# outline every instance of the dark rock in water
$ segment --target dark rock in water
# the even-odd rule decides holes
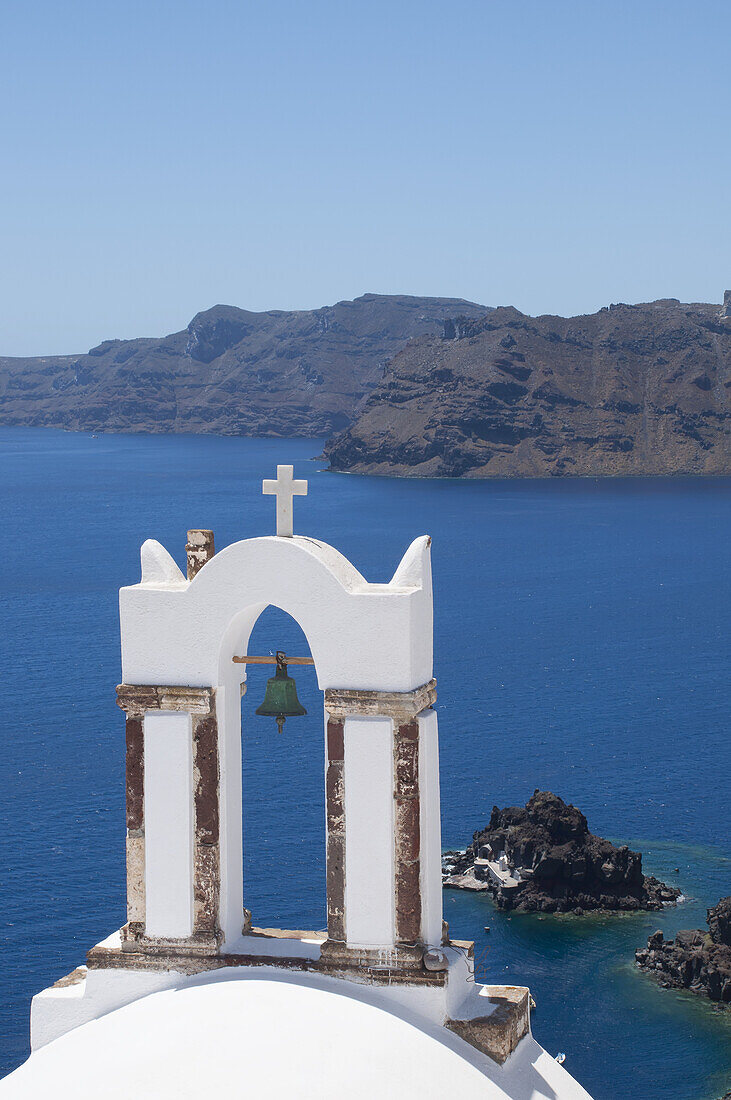
[[[731,896],[721,899],[717,905],[707,911],[707,918],[711,937],[714,943],[731,946]]]
[[[641,970],[651,973],[664,988],[683,988],[706,996],[712,1000],[726,1004],[731,1003],[731,896],[721,899],[717,905],[707,911],[708,930],[684,930],[677,933],[674,940],[665,940],[662,931],[657,931],[649,937],[647,947],[636,952],[635,957],[637,965]]]
[[[457,888],[475,889],[484,884],[491,891],[499,908],[531,912],[566,912],[658,910],[680,897],[680,890],[666,885],[652,876],[643,875],[641,854],[591,834],[585,816],[576,808],[552,793],[537,791],[524,807],[494,808],[487,828],[474,834],[472,843],[463,853],[447,853],[444,858],[444,883]]]

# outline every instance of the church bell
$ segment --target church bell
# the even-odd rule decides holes
[[[272,717],[276,719],[278,730],[282,734],[284,723],[287,717],[303,716],[308,713],[298,700],[295,680],[288,675],[287,671],[286,654],[277,651],[276,658],[277,666],[275,675],[268,679],[263,702],[254,712],[258,715]]]

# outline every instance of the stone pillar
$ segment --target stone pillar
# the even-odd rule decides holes
[[[420,859],[421,853],[419,762],[419,725],[417,719],[404,723],[394,723],[394,861],[395,919],[396,943],[415,946],[420,939],[421,927]]]
[[[413,691],[402,693],[327,689],[324,696],[327,716],[327,853],[328,937],[322,956],[343,964],[390,966],[395,969],[421,967],[423,954],[421,857],[422,801],[420,797],[420,713],[431,708],[437,697],[434,680]],[[354,846],[372,859],[374,907],[381,907],[369,920],[361,903],[357,929],[348,922],[348,866],[354,867],[360,881],[351,884],[350,893],[364,894],[364,875],[369,871],[368,860],[355,857]],[[363,836],[353,834],[355,830],[374,830]],[[352,815],[348,818],[349,797]]]
[[[214,534],[212,530],[202,529],[192,529],[187,532],[186,554],[187,558],[187,580],[192,581],[201,568],[215,555],[214,542]]]
[[[344,799],[344,723],[342,719],[328,718],[326,736],[327,742],[326,791],[326,824],[327,830],[326,853],[327,928],[329,941],[344,944],[346,939],[345,924],[345,832]]]
[[[219,918],[220,890],[219,786],[220,775],[215,688],[124,685],[117,687],[118,704],[126,713],[127,747],[127,854],[128,922],[123,931],[123,949],[130,951],[209,954],[217,952],[221,939]],[[190,737],[189,758],[188,824],[179,820],[156,820],[159,830],[190,829],[190,838],[171,832],[168,836],[180,853],[189,842],[190,874],[190,935],[148,934],[146,915],[150,893],[164,889],[164,884],[151,880],[152,869],[145,864],[145,820],[150,811],[149,801],[154,792],[145,791],[145,719],[165,715],[188,717],[189,723],[183,734]],[[160,742],[156,741],[156,755],[160,754]]]
[[[131,935],[138,936],[144,931],[145,915],[144,808],[144,751],[143,718],[126,714],[126,857],[127,879],[127,922]]]

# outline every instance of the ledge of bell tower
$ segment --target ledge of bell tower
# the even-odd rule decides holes
[[[424,964],[425,947],[398,946],[389,950],[358,948],[328,941],[325,933],[313,931],[251,928],[232,943],[216,948],[210,940],[202,938],[199,944],[193,938],[179,941],[156,938],[132,939],[125,924],[120,931],[87,952],[87,965],[90,970],[116,969],[137,970],[170,970],[190,974],[234,966],[270,966],[321,972],[376,984],[399,982],[432,986],[444,985],[447,979],[448,964],[441,970],[428,970]],[[472,943],[453,941],[448,946],[456,948],[469,957],[472,953]]]
[[[526,987],[480,985],[474,982],[473,944],[454,940],[442,944],[446,967],[440,970],[393,965],[380,965],[369,957],[327,957],[325,933],[294,930],[252,928],[215,955],[202,955],[177,944],[178,950],[165,952],[163,943],[154,950],[122,950],[122,932],[115,933],[89,951],[86,966],[34,997],[32,1021],[33,1050],[74,1027],[158,989],[183,987],[185,983],[219,971],[255,978],[279,973],[284,981],[287,973],[293,981],[332,981],[334,990],[353,997],[374,996],[382,1000],[382,1007],[398,1013],[404,1008],[433,1025],[441,1026],[499,1064],[503,1064],[530,1033],[530,993]]]

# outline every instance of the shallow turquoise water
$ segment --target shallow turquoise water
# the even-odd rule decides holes
[[[310,481],[310,496],[295,502],[295,528],[336,544],[370,580],[387,580],[415,534],[433,535],[436,675],[438,679],[444,847],[465,844],[496,804],[524,803],[535,787],[550,788],[583,809],[594,832],[641,847],[647,869],[680,885],[689,899],[666,913],[605,918],[504,916],[485,897],[445,892],[445,914],[455,936],[475,939],[484,978],[528,983],[536,996],[535,1035],[600,1100],[713,1100],[731,1086],[731,1021],[701,1000],[661,990],[632,967],[633,952],[657,925],[671,931],[703,924],[706,907],[731,890],[731,830],[728,807],[731,480],[452,482],[384,480],[318,473],[320,441],[87,435],[0,428],[0,501],[5,524],[0,676],[3,722],[0,817],[0,945],[0,1073],[26,1057],[30,996],[81,962],[86,949],[124,921],[124,737],[113,689],[120,677],[116,588],[139,578],[138,546],[147,537],[159,538],[182,564],[187,527],[214,527],[217,545],[273,530],[273,502],[260,496],[260,479],[288,460]],[[254,670],[244,703],[246,900],[258,922],[313,928],[324,925],[324,844],[320,702],[311,670],[297,672],[300,695],[311,714],[278,738],[273,723],[251,716],[263,693],[264,670]],[[307,644],[292,621],[270,608],[256,626],[251,648],[299,648]]]

